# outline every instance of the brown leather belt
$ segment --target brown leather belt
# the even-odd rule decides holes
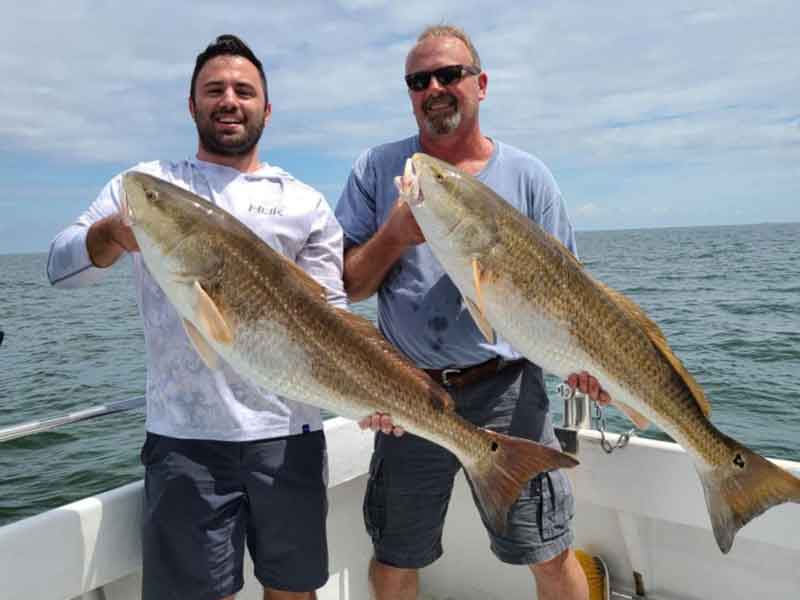
[[[520,359],[508,361],[499,357],[496,357],[485,362],[468,367],[460,368],[428,369],[424,369],[426,373],[438,383],[445,386],[453,388],[461,388],[476,383],[485,379],[492,375],[496,374],[509,367],[521,364],[525,359]]]

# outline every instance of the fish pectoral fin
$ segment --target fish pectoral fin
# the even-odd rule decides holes
[[[496,340],[495,332],[485,316],[482,288],[482,283],[484,279],[485,271],[482,267],[477,257],[473,257],[472,261],[473,281],[476,293],[476,303],[465,297],[466,304],[471,315],[482,333],[489,343],[494,344]]]
[[[486,319],[479,307],[470,299],[464,296],[464,300],[470,314],[487,341],[491,344],[496,343],[496,338],[495,333],[492,327]]]
[[[190,321],[183,319],[184,328],[191,342],[198,354],[209,369],[216,370],[219,366],[219,356],[208,343],[196,327]]]
[[[201,333],[206,337],[220,343],[229,344],[233,341],[233,335],[230,327],[216,304],[206,292],[198,281],[195,281],[194,286],[196,294],[197,303],[195,307],[195,317]]]
[[[472,262],[473,282],[476,292],[477,307],[481,314],[484,314],[484,306],[482,291],[482,279],[483,271],[480,263],[477,257],[473,257]]]
[[[631,407],[615,400],[611,403],[619,410],[640,430],[644,430],[648,428],[651,423],[649,419]]]

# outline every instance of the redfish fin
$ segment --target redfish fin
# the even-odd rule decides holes
[[[195,309],[195,316],[202,334],[220,343],[228,344],[233,341],[233,335],[229,325],[220,311],[213,299],[208,295],[199,282],[195,281],[194,285],[197,303]]]
[[[487,341],[491,344],[497,343],[493,328],[485,316],[485,308],[483,299],[482,286],[483,281],[487,278],[487,273],[482,267],[478,259],[474,257],[472,261],[473,280],[476,296],[476,303],[465,297],[466,304],[469,311],[475,322]]]
[[[465,297],[464,300],[470,314],[481,332],[488,343],[493,344],[497,341],[496,340],[493,328],[483,314],[480,308],[472,301],[468,298]]]
[[[508,513],[511,507],[518,498],[524,486],[537,474],[559,468],[569,468],[577,465],[578,461],[572,457],[555,449],[524,439],[509,436],[486,430],[482,434],[489,437],[493,449],[489,458],[480,462],[469,465],[463,462],[465,469],[484,514],[496,532],[505,533]]]
[[[654,346],[673,368],[676,373],[684,382],[700,409],[706,417],[710,417],[711,407],[702,389],[670,347],[663,333],[656,323],[651,320],[642,309],[632,300],[620,292],[596,280],[593,282],[608,295],[625,313],[639,324]]]
[[[193,346],[204,363],[209,369],[214,370],[218,368],[219,364],[219,356],[203,337],[196,327],[189,321],[185,319],[183,321],[184,328]]]
[[[391,343],[387,341],[376,327],[368,320],[343,308],[333,307],[334,312],[354,330],[361,338],[369,343],[378,350],[383,357],[393,363],[393,368],[402,369],[410,376],[422,382],[428,390],[429,400],[442,410],[451,412],[455,411],[455,405],[450,395],[424,371],[420,369],[409,359],[398,351]]]
[[[786,502],[800,503],[800,479],[750,450],[737,444],[732,464],[726,464],[711,470],[698,469],[703,488],[715,538],[721,551],[726,554],[731,549],[736,533],[747,523],[770,508]]]
[[[650,424],[650,420],[646,417],[626,404],[613,400],[612,401],[612,405],[619,409],[635,426],[638,430],[644,430],[648,428]]]

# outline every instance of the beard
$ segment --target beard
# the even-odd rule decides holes
[[[445,93],[438,96],[429,98],[422,106],[424,118],[424,125],[427,131],[433,135],[445,135],[454,132],[460,124],[462,119],[462,113],[459,109],[457,99],[450,94]],[[451,107],[447,110],[441,110],[431,111],[431,105],[435,102],[441,101],[443,99],[449,99],[451,103]]]
[[[221,134],[215,129],[214,119],[218,113],[213,113],[209,118],[197,119],[197,130],[201,146],[209,153],[224,156],[240,156],[248,153],[258,144],[264,128],[263,114],[260,118],[251,121],[246,116],[243,123],[244,131],[236,135]]]

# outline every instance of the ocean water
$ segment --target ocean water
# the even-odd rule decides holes
[[[712,421],[723,431],[770,458],[800,459],[800,310],[800,224],[764,224],[747,226],[661,229],[578,233],[581,260],[596,277],[637,301],[661,327],[675,351],[705,390],[713,406]],[[126,260],[112,269],[102,284],[77,290],[54,290],[45,277],[46,254],[0,255],[0,329],[6,333],[0,348],[0,427],[55,416],[93,405],[143,395],[145,377],[143,337]],[[99,418],[0,445],[0,525],[143,477],[138,457],[143,437],[143,409]],[[610,431],[626,430],[629,424],[613,410],[608,410]],[[375,320],[374,300],[355,305],[356,312]],[[556,379],[547,378],[557,422],[561,406],[555,394]],[[642,435],[657,439],[667,438],[653,427]]]

